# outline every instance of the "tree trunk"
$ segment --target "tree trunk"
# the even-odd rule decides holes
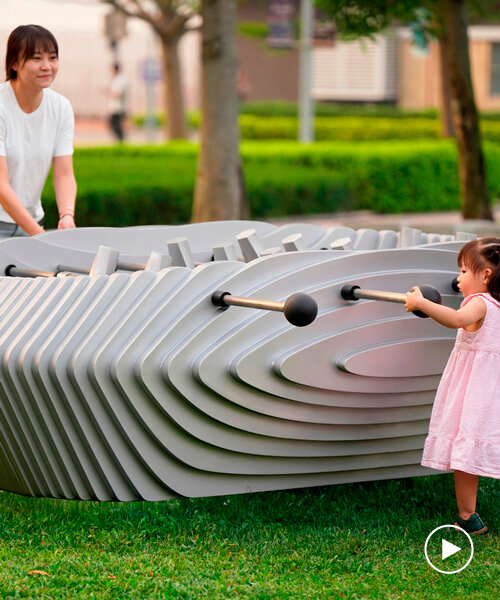
[[[192,222],[245,218],[245,210],[239,144],[237,85],[236,16],[236,0],[202,0],[201,11],[203,20],[202,35],[202,60],[201,107],[202,115],[200,152],[192,217]]]
[[[165,97],[164,101],[165,117],[165,132],[168,139],[186,139],[186,129],[184,103],[182,85],[181,71],[178,52],[179,37],[174,37],[169,39],[161,38],[161,44],[163,56],[163,63],[165,87]]]
[[[440,74],[441,98],[440,116],[441,118],[441,136],[444,138],[450,138],[455,137],[452,114],[450,81],[447,70],[448,56],[449,51],[447,45],[446,40],[442,35],[438,39]]]
[[[464,218],[475,219],[493,219],[486,180],[484,157],[482,150],[478,114],[475,102],[471,78],[465,0],[439,0],[438,9],[443,25],[443,36],[448,49],[446,69],[450,84],[452,112],[459,153],[459,171],[462,199],[462,214]]]

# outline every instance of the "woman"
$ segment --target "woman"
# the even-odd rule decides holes
[[[55,78],[58,68],[58,45],[53,35],[40,25],[18,26],[9,36],[6,57],[6,81],[0,85],[0,239],[17,236],[30,236],[43,232],[43,220],[44,214],[41,203],[41,194],[52,163],[53,171],[53,181],[59,213],[58,229],[74,228],[76,189],[72,158],[73,152],[74,116],[69,101],[49,88]]]

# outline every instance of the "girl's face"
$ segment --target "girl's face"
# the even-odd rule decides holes
[[[58,57],[55,52],[37,51],[23,63],[19,60],[13,67],[17,72],[17,80],[24,86],[40,90],[49,87],[54,80],[58,70]]]
[[[492,270],[487,268],[474,273],[467,265],[463,264],[460,267],[460,273],[458,277],[458,286],[464,297],[476,293],[483,293],[487,291],[487,285]]]

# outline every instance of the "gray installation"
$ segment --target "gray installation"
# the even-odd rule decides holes
[[[400,295],[415,285],[431,285],[444,303],[457,308],[461,298],[452,285],[457,273],[457,251],[470,235],[444,236],[407,229],[397,232],[293,224],[281,227],[249,220],[170,227],[88,228],[48,232],[32,238],[15,238],[0,243],[0,489],[32,496],[105,501],[162,500],[180,496],[211,496],[433,474],[419,464],[435,392],[457,332],[405,312]]]

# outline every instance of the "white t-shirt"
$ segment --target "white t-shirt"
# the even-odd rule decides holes
[[[66,98],[48,88],[43,90],[43,97],[39,107],[34,112],[27,114],[19,106],[10,82],[10,80],[0,84],[0,156],[6,156],[10,184],[20,200],[34,219],[38,222],[44,215],[41,203],[41,194],[54,157],[73,155],[74,117],[72,107]],[[13,219],[0,207],[0,221],[14,223]]]
[[[125,114],[126,110],[126,102],[127,80],[124,74],[118,72],[112,79],[109,87],[108,108],[109,115],[116,114]]]

